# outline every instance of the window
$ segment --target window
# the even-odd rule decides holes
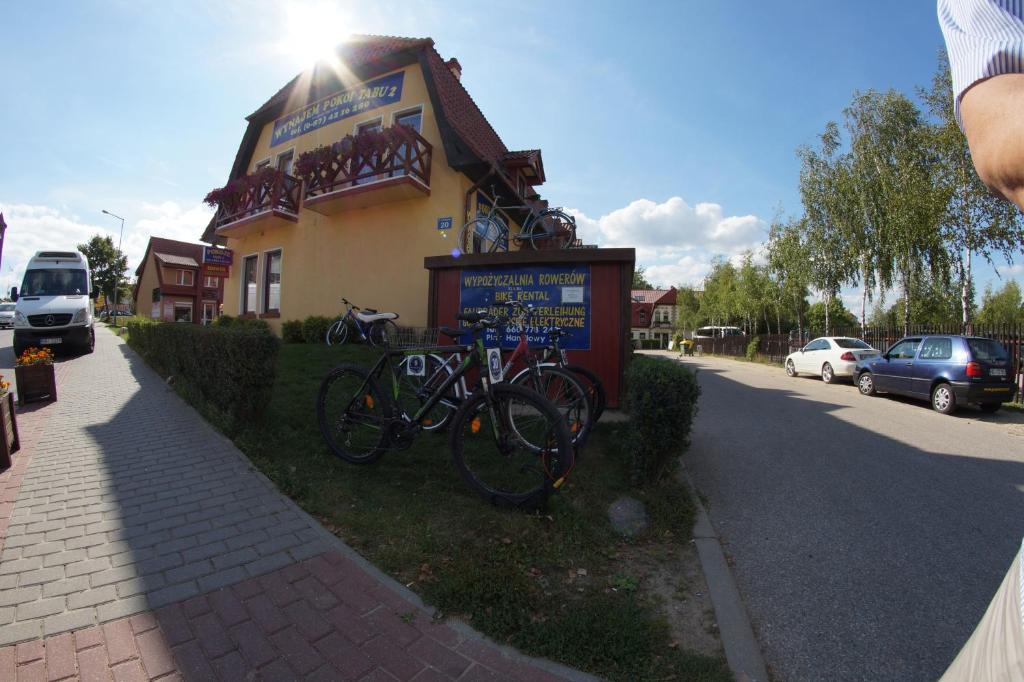
[[[413,129],[418,133],[421,132],[422,124],[422,110],[418,109],[398,114],[392,120],[395,126],[403,125]],[[395,151],[396,165],[403,166],[404,162],[411,156],[412,150],[409,145],[403,144]],[[406,175],[405,167],[398,167],[391,173],[392,177]]]
[[[267,158],[256,163],[254,170],[257,171],[270,166],[270,160],[271,159]]]
[[[210,301],[204,301],[203,306],[202,321],[204,325],[208,325],[216,318],[217,306],[216,302]]]
[[[922,345],[919,358],[923,360],[947,360],[952,358],[952,341],[948,338],[928,338]]]
[[[174,322],[192,322],[192,302],[186,302],[176,301],[174,304]]]
[[[646,322],[646,311],[644,310],[640,310],[639,313],[639,321],[641,325],[645,324]]]
[[[204,286],[207,288],[219,288],[219,278],[214,276],[206,276],[204,282]]]
[[[381,118],[376,120],[359,124],[355,128],[356,135],[367,133],[381,132],[383,126]],[[358,173],[360,175],[371,172],[376,167],[379,162],[379,156],[375,153],[367,157],[364,157],[361,161]],[[370,175],[355,179],[352,184],[359,185],[374,182],[380,179],[381,175]]]
[[[990,363],[1009,360],[1009,355],[1006,349],[997,341],[991,339],[977,338],[970,338],[966,340],[972,356],[975,361]]]
[[[645,332],[641,332],[639,335],[639,339],[642,340],[646,340],[646,334]]]
[[[917,349],[921,342],[921,339],[908,339],[898,343],[891,348],[887,354],[890,359],[913,359],[916,354]]]
[[[858,339],[848,338],[837,338],[832,341],[838,347],[844,349],[871,349],[870,345]]]
[[[264,301],[263,312],[280,312],[281,267],[282,255],[281,250],[265,253]]]
[[[258,255],[253,255],[245,258],[243,262],[243,284],[241,308],[241,313],[255,313],[257,304],[257,267]]]
[[[294,155],[294,149],[291,149],[277,156],[277,169],[287,174],[291,174],[293,165]]]
[[[189,270],[176,270],[176,284],[183,286],[193,286],[194,282],[194,273]]]

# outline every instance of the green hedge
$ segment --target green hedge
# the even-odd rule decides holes
[[[328,330],[333,322],[333,319],[322,316],[309,316],[302,321],[302,334],[306,343],[325,343],[326,335]]]
[[[650,349],[661,349],[661,341],[657,339],[641,339],[635,341],[636,348],[645,350]]]
[[[248,423],[261,417],[270,401],[280,342],[265,325],[238,324],[239,319],[226,325],[205,326],[183,323],[161,323],[134,319],[128,323],[129,344],[155,369],[164,376],[173,377],[173,386],[184,398],[227,434],[234,435]]]
[[[289,320],[282,323],[282,340],[286,343],[303,343],[305,340],[303,332],[303,323],[298,320]]]
[[[646,356],[633,356],[625,375],[626,393],[626,408],[630,415],[632,450],[631,477],[635,485],[654,482],[673,471],[677,465],[679,457],[688,444],[700,392],[695,374],[682,364],[670,359]]]

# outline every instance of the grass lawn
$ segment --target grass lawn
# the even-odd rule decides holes
[[[265,419],[234,439],[237,445],[286,493],[351,546],[445,614],[457,615],[497,641],[509,643],[525,653],[541,656],[615,680],[657,679],[732,680],[724,658],[683,651],[674,641],[657,599],[646,589],[641,571],[632,569],[631,557],[642,554],[646,560],[666,560],[679,554],[690,540],[694,511],[686,490],[674,482],[631,494],[645,500],[652,524],[644,536],[626,541],[614,533],[605,514],[610,502],[629,491],[624,425],[602,424],[596,429],[571,478],[543,512],[531,514],[494,509],[463,484],[450,460],[446,434],[424,434],[409,450],[388,452],[377,463],[364,466],[351,465],[329,454],[316,424],[315,401],[320,381],[332,366],[346,360],[368,365],[377,355],[366,347],[287,344],[282,347],[272,403]]]

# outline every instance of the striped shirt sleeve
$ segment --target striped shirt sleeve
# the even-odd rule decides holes
[[[965,91],[976,82],[996,75],[1024,72],[1024,0],[937,0],[938,19],[945,39],[950,63],[957,121],[962,124],[960,117],[960,101]]]

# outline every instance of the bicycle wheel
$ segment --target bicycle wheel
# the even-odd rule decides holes
[[[507,251],[508,232],[506,227],[502,230],[502,225],[485,216],[480,216],[468,222],[461,228],[458,247],[463,254],[480,253],[489,253],[501,250]]]
[[[570,248],[574,246],[576,241],[576,230],[575,221],[573,217],[559,209],[549,209],[540,213],[537,218],[530,226],[529,238],[532,249],[549,248]]]
[[[538,367],[539,375],[529,368],[522,371],[513,378],[510,383],[533,390],[551,403],[561,415],[570,433],[573,445],[580,447],[585,443],[592,426],[593,405],[584,386],[569,372],[552,365],[542,365]]]
[[[355,365],[343,364],[332,369],[322,382],[317,399],[317,418],[322,435],[332,453],[346,461],[357,464],[364,464],[376,461],[388,446],[386,427],[391,417],[391,406],[367,370]]]
[[[411,417],[432,397],[453,372],[452,368],[443,362],[439,356],[433,354],[424,356],[425,364],[423,375],[410,374],[410,357],[405,357],[395,367],[399,390],[397,402],[403,411]],[[421,418],[420,424],[425,432],[441,431],[449,422],[456,409],[456,402],[450,399],[445,402],[439,402]]]
[[[386,320],[375,322],[371,327],[368,334],[368,341],[371,346],[378,347],[383,347],[386,338],[396,338],[397,326],[393,320]]]
[[[503,383],[472,395],[460,408],[452,421],[450,443],[454,462],[463,480],[480,495],[494,505],[530,509],[543,505],[553,491],[560,487],[573,462],[573,451],[569,432],[559,412],[548,402],[531,390]]]
[[[606,392],[603,384],[596,374],[584,367],[575,365],[563,365],[562,369],[569,371],[582,383],[590,396],[593,407],[593,417],[592,421],[595,425],[600,418],[606,406]]]
[[[326,335],[326,341],[327,345],[340,345],[345,343],[348,335],[348,325],[344,319],[339,319],[331,325]]]

